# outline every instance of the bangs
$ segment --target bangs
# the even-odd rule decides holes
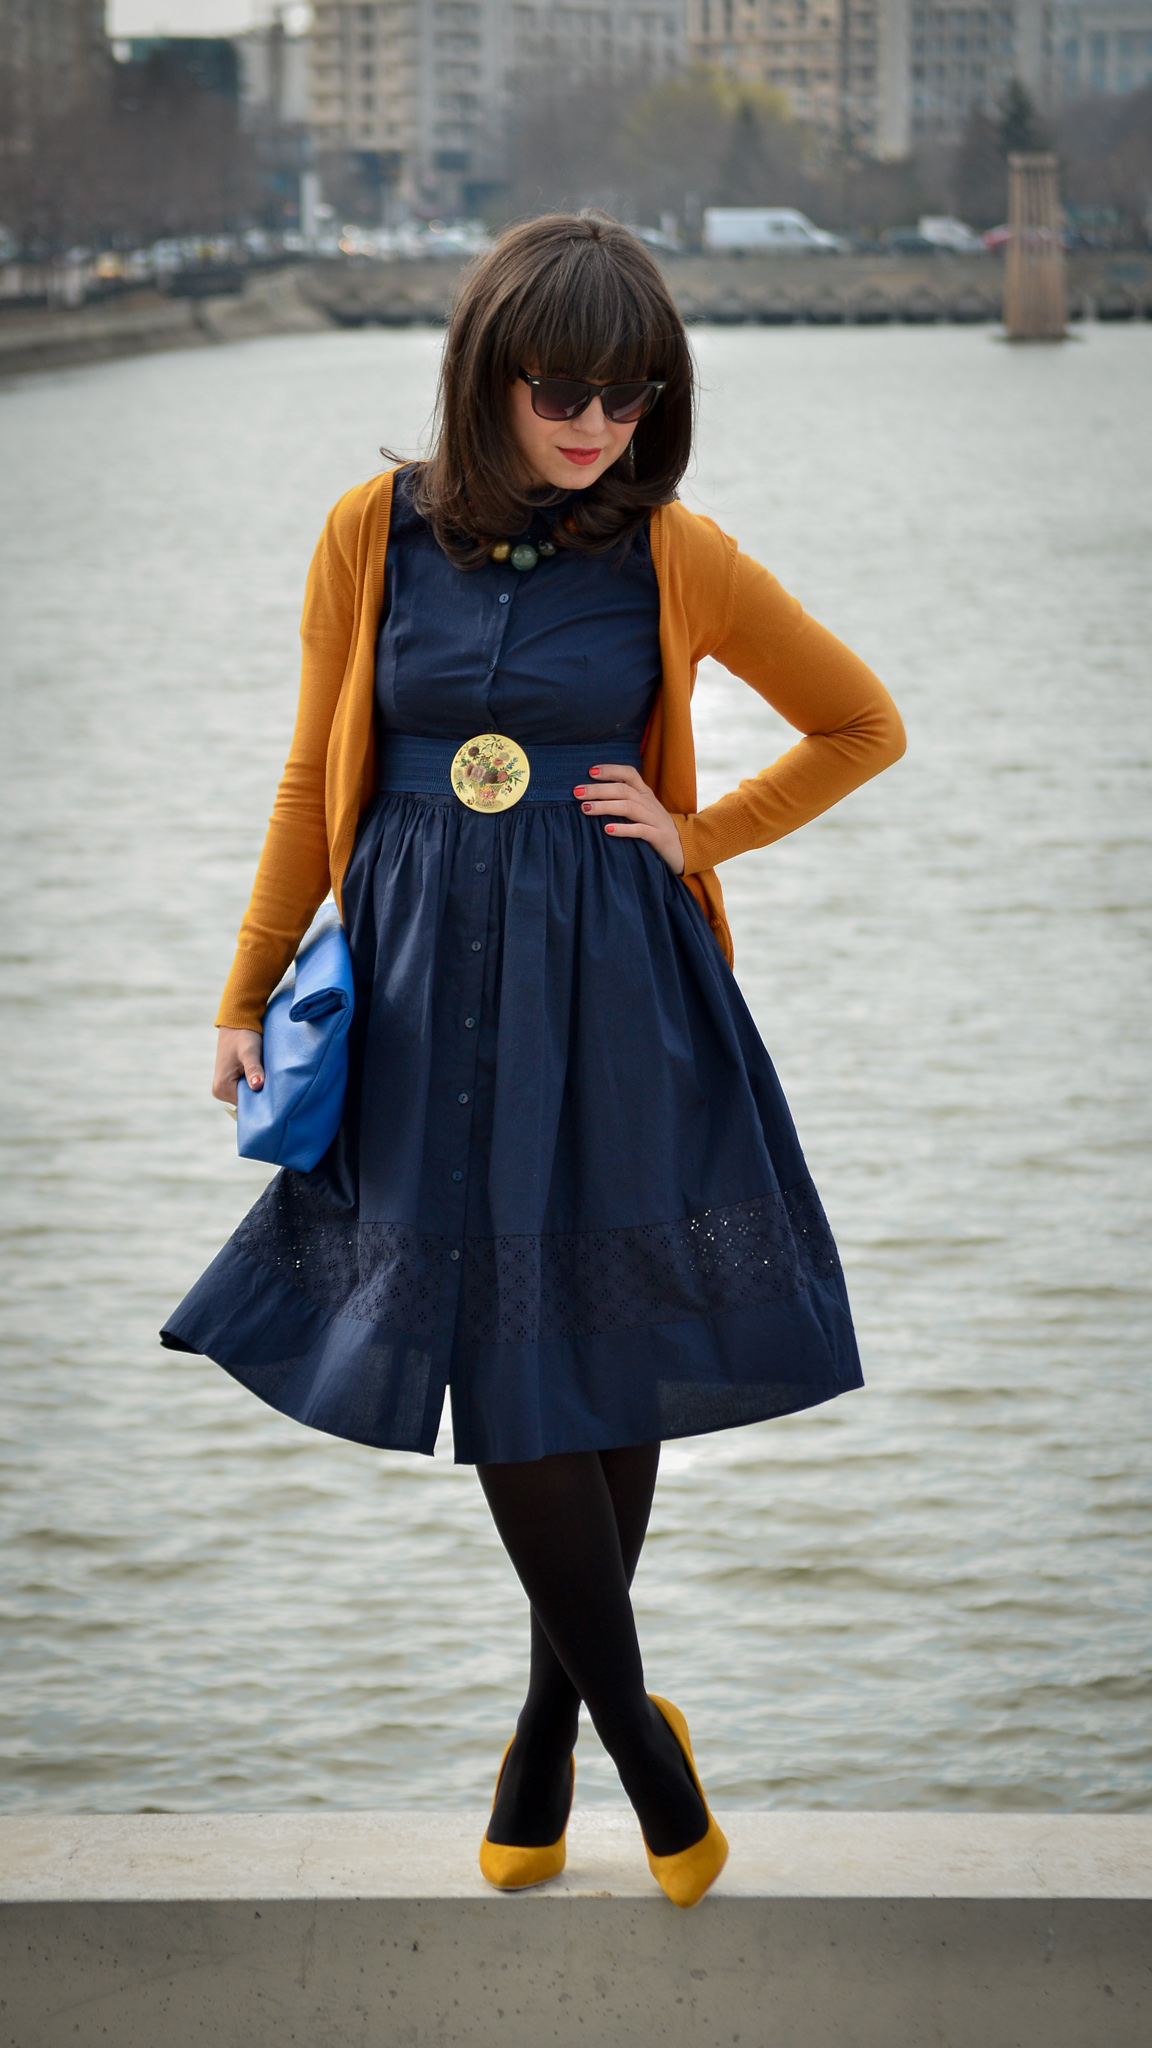
[[[624,275],[602,242],[578,241],[561,248],[508,307],[507,331],[500,336],[501,372],[510,379],[520,367],[536,367],[540,374],[584,377],[596,382],[631,381],[667,374],[674,345],[664,308],[653,294],[644,289],[645,279]]]

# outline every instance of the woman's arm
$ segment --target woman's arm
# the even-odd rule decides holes
[[[355,561],[339,505],[328,519],[309,570],[301,628],[302,666],[297,718],[288,759],[279,785],[248,908],[241,923],[236,953],[216,1022],[231,1032],[259,1032],[267,1001],[294,956],[303,933],[328,892],[331,880],[325,804],[325,780],[329,737],[345,671],[355,612]],[[233,1093],[219,1099],[234,1100],[235,1071],[230,1076]],[[215,1093],[222,1078],[218,1067]]]
[[[804,824],[900,758],[906,745],[903,724],[890,696],[870,669],[832,634],[809,617],[760,563],[736,552],[727,622],[712,652],[721,663],[752,686],[805,737],[779,759],[700,812],[675,819],[684,849],[686,874],[698,874],[741,852],[773,842]]]

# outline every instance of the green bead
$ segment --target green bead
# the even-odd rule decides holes
[[[529,571],[536,566],[538,559],[537,549],[529,543],[521,543],[512,548],[509,559],[513,569],[522,572]]]

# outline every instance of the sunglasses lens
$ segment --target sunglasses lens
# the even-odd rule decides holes
[[[607,418],[617,424],[635,423],[649,411],[658,393],[652,383],[613,385],[604,391],[602,401],[603,409]]]
[[[587,385],[579,381],[562,378],[543,378],[531,387],[533,409],[539,417],[554,421],[570,419],[585,409],[590,402],[591,395]]]

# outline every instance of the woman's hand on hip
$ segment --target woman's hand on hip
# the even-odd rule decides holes
[[[237,1099],[237,1084],[242,1077],[257,1092],[264,1084],[264,1072],[262,1062],[262,1034],[256,1030],[221,1027],[218,1032],[217,1054],[211,1092],[215,1099],[234,1107]]]
[[[608,763],[592,767],[595,786],[579,785],[573,791],[583,811],[592,815],[608,814],[626,822],[607,824],[604,829],[610,836],[643,838],[652,845],[676,875],[682,875],[684,868],[684,852],[675,823],[636,769],[629,766]]]

